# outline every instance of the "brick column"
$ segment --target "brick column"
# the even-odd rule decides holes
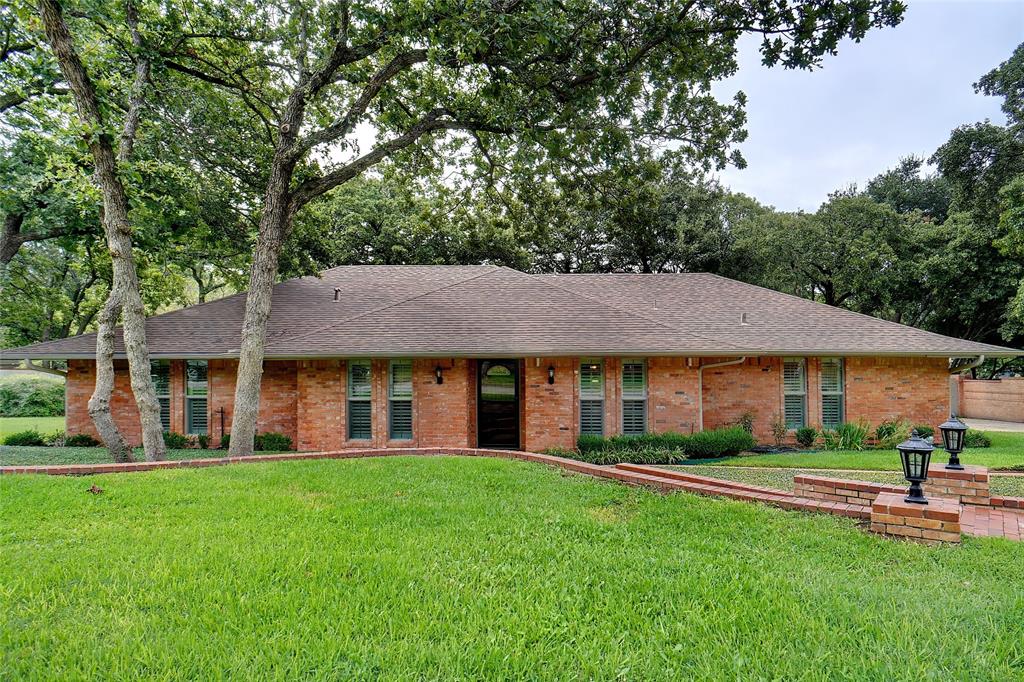
[[[954,500],[936,497],[930,498],[928,504],[924,505],[905,502],[904,494],[888,493],[881,493],[872,505],[871,518],[871,531],[881,534],[917,540],[929,544],[936,544],[942,542],[959,543],[961,539],[961,505]]]
[[[963,470],[947,470],[944,463],[934,463],[929,466],[929,478],[923,485],[926,496],[936,495],[941,497],[957,499],[961,504],[990,505],[990,486],[988,468],[970,465],[965,465]],[[945,455],[945,453],[937,450],[935,454]]]

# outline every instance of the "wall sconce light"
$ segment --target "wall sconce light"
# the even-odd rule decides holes
[[[554,384],[555,376],[555,369],[553,365],[549,365],[548,370],[548,384]]]
[[[437,385],[443,384],[443,368],[438,364],[435,368],[435,377]]]

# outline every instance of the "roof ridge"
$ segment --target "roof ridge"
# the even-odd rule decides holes
[[[553,286],[561,291],[580,298],[584,298],[607,306],[625,314],[638,318],[676,332],[688,335],[693,338],[700,339],[725,346],[734,351],[743,351],[743,348],[713,337],[703,336],[680,328],[613,304],[603,299],[578,292],[546,281],[551,275],[537,275],[530,273],[522,272],[506,266],[499,266],[518,274],[524,275],[542,283]],[[603,274],[601,273],[567,273],[571,274]]]
[[[437,292],[455,286],[477,279],[493,272],[497,269],[496,266],[481,265],[480,268],[488,268],[484,271],[448,284],[442,285],[424,292],[386,304],[370,310],[362,312],[324,326],[313,329],[291,336],[284,336],[276,338],[272,343],[267,343],[265,348],[269,349],[280,342],[291,341],[322,332],[365,316],[374,314]]]

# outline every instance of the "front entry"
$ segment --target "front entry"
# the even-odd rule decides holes
[[[478,367],[478,443],[480,448],[519,448],[519,405],[518,360],[480,360]]]

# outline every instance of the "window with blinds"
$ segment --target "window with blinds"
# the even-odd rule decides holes
[[[160,419],[163,430],[167,432],[171,430],[170,401],[170,362],[167,360],[155,360],[151,362],[151,379],[154,385],[156,396],[158,400],[160,408]]]
[[[604,432],[603,421],[604,407],[603,364],[600,360],[582,359],[580,366],[580,434],[603,436]]]
[[[204,435],[208,434],[208,363],[204,360],[188,360],[186,364],[186,430],[188,434]]]
[[[412,362],[408,360],[394,360],[390,362],[389,375],[389,439],[409,439],[413,438],[412,399],[413,390],[412,375]]]
[[[644,360],[624,360],[622,366],[622,430],[624,435],[640,435],[645,433],[647,428],[647,401],[646,366]]]
[[[805,360],[801,358],[790,358],[784,360],[783,374],[784,392],[784,409],[787,428],[792,429],[803,428],[806,424],[806,367]]]
[[[369,440],[372,436],[371,395],[371,366],[369,360],[353,360],[348,362],[348,438],[355,440]]]
[[[824,428],[834,429],[844,422],[844,367],[842,358],[829,358],[821,360],[821,382],[822,424]]]

